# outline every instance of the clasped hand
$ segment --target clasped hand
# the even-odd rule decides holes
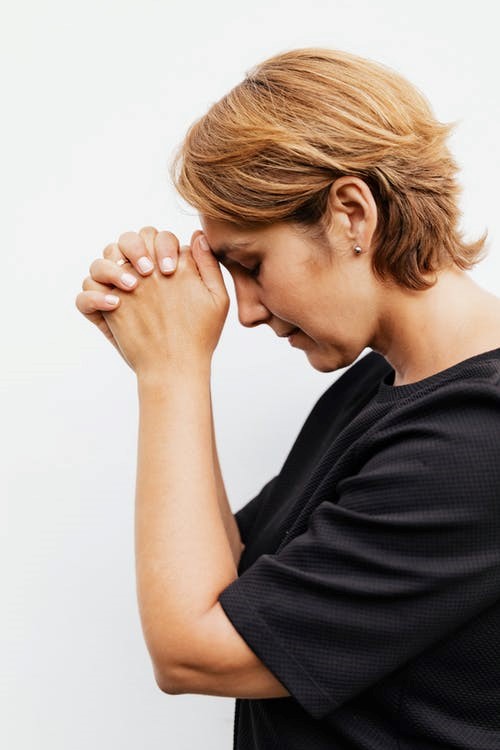
[[[186,367],[209,363],[219,340],[228,313],[230,301],[218,261],[209,249],[203,249],[202,231],[193,232],[190,246],[180,246],[177,237],[169,231],[158,231],[152,227],[144,227],[139,233],[129,232],[120,235],[118,242],[107,245],[101,258],[94,260],[75,302],[77,309],[103,332],[138,376],[162,373],[173,366]],[[166,258],[172,258],[171,270],[161,262]],[[110,294],[119,300],[115,305],[106,300]],[[119,259],[127,259],[131,264],[117,265]],[[147,269],[143,259],[149,260],[152,265]]]

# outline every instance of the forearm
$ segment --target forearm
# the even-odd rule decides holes
[[[213,460],[217,491],[218,502],[221,516],[231,548],[236,567],[238,566],[243,545],[241,539],[239,529],[232,510],[230,506],[225,487],[218,457],[213,414],[213,405],[211,401],[211,418],[212,438]]]
[[[210,391],[210,369],[185,368],[183,372],[169,371],[156,378],[138,378],[139,420],[135,531],[137,593],[144,636],[156,671],[164,676],[181,656],[191,628],[216,602],[221,591],[238,577],[233,554],[220,513],[213,457],[213,434]]]

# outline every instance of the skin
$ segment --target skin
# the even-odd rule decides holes
[[[330,203],[333,219],[328,238],[332,250],[328,254],[291,224],[281,222],[258,230],[244,231],[228,223],[201,217],[204,233],[214,253],[222,246],[235,247],[222,262],[230,272],[234,283],[240,323],[249,327],[265,323],[279,335],[297,326],[301,331],[293,340],[292,346],[302,349],[313,367],[324,373],[351,365],[367,346],[382,354],[395,370],[394,386],[418,381],[474,355],[500,346],[500,299],[480,287],[467,273],[455,267],[438,272],[438,281],[434,287],[425,291],[408,290],[394,283],[380,282],[371,271],[371,245],[377,221],[377,208],[370,190],[362,180],[349,176],[338,179],[331,188]],[[255,278],[248,272],[260,262],[259,276]],[[251,241],[251,245],[237,250],[234,242]],[[352,249],[359,244],[364,252],[358,256]]]
[[[140,271],[138,261],[141,256],[159,260],[158,231],[146,226],[139,234],[127,233],[105,248],[106,258],[93,261],[90,272],[98,279],[86,277],[75,306],[107,335],[137,375],[139,418],[135,514],[135,548],[137,595],[142,628],[158,687],[167,694],[196,693],[240,698],[288,696],[288,690],[268,669],[236,631],[217,600],[220,594],[236,577],[242,546],[238,528],[225,493],[216,454],[210,387],[211,357],[227,314],[229,300],[219,264],[198,240],[178,251],[176,271],[172,278],[163,278],[156,270]],[[145,275],[134,291],[122,285],[123,270],[115,261],[129,257],[134,270]],[[119,305],[105,303],[106,293],[117,293]],[[175,243],[170,244],[169,253],[176,249]]]
[[[311,365],[319,371],[327,372],[350,366],[367,346],[382,354],[395,370],[394,386],[418,381],[474,355],[500,346],[500,299],[477,284],[468,273],[455,267],[438,271],[436,286],[425,291],[412,291],[390,282],[380,282],[371,271],[372,240],[377,222],[377,208],[370,190],[362,180],[348,175],[333,183],[330,195],[330,208],[333,219],[328,238],[332,250],[327,253],[291,223],[277,222],[269,227],[247,230],[233,224],[200,216],[203,232],[213,252],[230,272],[236,293],[240,324],[249,327],[267,323],[278,336],[298,326],[301,331],[291,345],[303,350]],[[103,301],[105,293],[112,291],[106,284],[130,291],[120,280],[123,270],[116,267],[116,259],[128,257],[134,267],[124,266],[137,279],[147,275],[138,266],[139,258],[149,254],[159,266],[164,257],[171,257],[175,266],[179,252],[179,241],[171,232],[145,227],[139,234],[128,232],[106,247],[103,254],[109,262],[98,259],[90,266],[90,276],[83,283],[101,282],[100,292],[88,291],[81,299],[81,311],[112,340],[100,311],[114,308]],[[257,278],[249,272],[258,263],[262,264]],[[223,260],[218,250],[225,246],[231,248]],[[364,252],[358,256],[352,249],[358,244]],[[250,242],[249,246],[238,248],[238,242]],[[191,243],[201,232],[192,234]]]
[[[176,236],[149,227],[126,233],[105,248],[104,257],[94,261],[76,301],[77,308],[104,333],[138,375],[139,416],[138,459],[135,512],[137,588],[141,621],[159,687],[169,694],[192,693],[245,698],[287,697],[289,691],[266,667],[234,628],[218,601],[219,594],[235,579],[242,543],[224,488],[216,454],[210,395],[210,360],[227,313],[228,301],[220,269],[213,256],[225,245],[231,248],[223,262],[234,281],[240,322],[247,327],[266,323],[279,335],[299,327],[292,346],[303,350],[312,366],[324,373],[350,365],[368,346],[384,355],[396,371],[395,386],[419,380],[471,356],[500,346],[500,300],[474,283],[466,273],[449,269],[440,273],[435,287],[425,292],[413,292],[376,280],[370,268],[371,243],[377,219],[375,202],[365,182],[349,176],[335,181],[329,200],[333,219],[328,239],[333,252],[325,253],[293,225],[281,223],[251,231],[201,216],[203,231],[194,232],[190,246],[180,248]],[[176,262],[176,271],[157,271],[167,254]],[[139,258],[148,257],[154,263],[150,271],[140,269]],[[105,295],[120,291],[118,305],[105,302]],[[124,272],[137,278],[134,287],[123,283]],[[213,254],[200,248],[203,233]],[[238,250],[235,242],[244,240],[254,243]],[[352,250],[357,243],[365,250],[359,257]],[[259,277],[250,269],[260,262]],[[128,259],[130,264],[117,266],[118,259]]]

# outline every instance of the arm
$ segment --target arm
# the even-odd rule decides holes
[[[229,503],[223,480],[217,451],[213,415],[213,409],[212,400],[210,400],[212,446],[213,460],[217,489],[218,502],[221,516],[233,555],[235,565],[238,566],[241,555],[245,545],[242,544],[239,529]]]
[[[219,595],[219,602],[203,619],[176,682],[178,691],[247,698],[278,697],[281,683],[312,717],[318,720],[417,657],[497,602],[500,583],[500,516],[498,510],[500,471],[497,447],[500,441],[498,375],[492,372],[492,384],[475,378],[452,389],[445,386],[404,405],[404,409],[387,414],[372,431],[373,409],[353,428],[358,450],[345,461],[326,468],[325,480],[316,494],[307,522],[287,544],[274,554],[263,554]],[[267,666],[267,676],[257,659]]]
[[[244,695],[286,696],[286,691],[237,633],[218,603],[219,593],[238,578],[234,557],[221,516],[213,458],[210,388],[210,374],[204,368],[190,367],[179,373],[172,369],[160,377],[138,379],[139,407],[139,425],[135,527],[137,593],[142,627],[158,685],[164,692],[175,694],[182,692],[186,673],[184,665],[204,654],[206,659],[213,650],[221,656],[213,676],[216,695],[220,678],[233,671],[234,641],[244,654],[245,668],[241,688]],[[221,634],[227,639],[230,633],[233,639],[219,642]]]
[[[220,592],[237,577],[235,560],[221,516],[213,460],[212,427],[210,395],[210,372],[208,368],[190,367],[178,373],[173,369],[160,377],[138,379],[139,419],[135,531],[137,591],[141,623],[159,687],[172,686],[172,671],[190,647],[190,636],[204,614],[212,608]]]
[[[191,254],[186,249],[179,259],[180,277],[161,304],[151,308],[152,301],[160,292],[156,276],[146,281],[151,292],[144,296],[140,288],[112,315],[101,313],[112,337],[120,339],[120,353],[138,374],[139,422],[135,520],[136,582],[140,617],[146,644],[151,656],[157,683],[163,691],[176,694],[181,691],[183,668],[193,648],[197,651],[206,635],[208,651],[216,645],[210,642],[212,615],[216,610],[225,625],[232,627],[217,602],[218,594],[238,577],[234,552],[238,552],[239,529],[229,507],[216,454],[210,390],[210,361],[196,347],[192,357],[186,357],[188,349],[185,337],[180,336],[180,349],[172,348],[167,367],[155,360],[153,368],[138,368],[152,352],[166,353],[166,332],[177,329],[171,322],[176,315],[192,318],[192,300],[185,308],[189,265],[193,271]],[[109,310],[102,299],[102,284],[116,283],[119,270],[115,263],[99,261],[95,269],[98,279],[86,279],[76,305],[83,314],[91,314],[102,308]],[[247,646],[249,666],[268,692],[274,678]],[[212,289],[217,280],[217,267],[208,268],[209,256],[199,256],[199,268]],[[231,651],[226,649],[219,668],[230,669]],[[213,316],[213,298],[202,312]],[[225,311],[223,290],[219,289],[219,307]],[[255,691],[255,678],[243,689]],[[206,326],[203,334],[210,339],[211,331]],[[134,251],[139,255],[145,254],[142,246]],[[198,272],[194,277],[200,291]],[[159,319],[143,321],[154,315]],[[168,300],[172,309],[166,310]]]

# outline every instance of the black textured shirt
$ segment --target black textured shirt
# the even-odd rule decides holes
[[[500,750],[500,348],[478,354],[418,382],[393,387],[394,369],[374,350],[354,363],[321,395],[304,424],[279,474],[235,515],[245,548],[238,570],[239,577],[223,590],[218,599],[234,626],[254,652],[289,691],[290,697],[236,700],[234,746],[238,750]]]

